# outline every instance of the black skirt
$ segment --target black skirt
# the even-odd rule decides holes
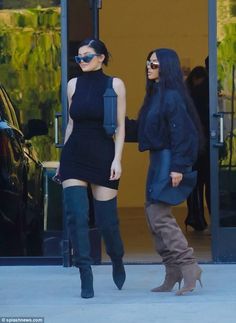
[[[68,140],[62,150],[60,165],[60,172],[61,182],[70,179],[76,179],[84,181],[91,184],[95,184],[114,189],[118,189],[119,180],[109,181],[111,165],[114,158],[115,150],[115,146],[113,138],[107,136],[102,126],[91,127],[79,125],[78,129],[74,129]]]

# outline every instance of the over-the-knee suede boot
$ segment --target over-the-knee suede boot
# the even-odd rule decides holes
[[[153,292],[171,292],[174,287],[177,282],[178,284],[178,288],[180,289],[181,282],[183,278],[183,276],[179,266],[173,265],[165,265],[165,278],[163,283],[159,286],[152,289],[150,290]]]
[[[94,199],[94,208],[96,223],[100,230],[105,243],[107,253],[110,257],[112,261],[113,271],[113,278],[114,282],[119,289],[121,289],[125,281],[126,276],[122,258],[124,254],[124,250],[123,245],[120,234],[119,227],[119,222],[117,212],[117,201],[116,197],[112,199],[107,201],[99,201]]]
[[[88,203],[87,188],[82,186],[72,186],[63,189],[64,201],[64,208],[66,216],[68,229],[73,249],[73,255],[74,265],[79,268],[81,281],[81,297],[86,298],[90,298],[94,296],[93,283],[93,278],[91,266],[90,247],[89,233],[88,222]]]
[[[196,281],[198,280],[202,288],[202,285],[201,278],[202,270],[197,263],[192,263],[194,264],[182,264],[181,267],[181,271],[183,275],[184,282],[184,286],[178,291],[177,290],[176,295],[180,296],[190,291],[192,291],[195,289],[196,285]]]
[[[151,231],[154,237],[155,245],[157,251],[160,255],[166,268],[166,274],[164,283],[160,286],[153,289],[153,291],[160,292],[171,291],[177,281],[179,284],[183,278],[185,287],[184,292],[186,292],[189,285],[193,290],[192,286],[196,286],[194,282],[188,283],[190,275],[184,273],[186,266],[189,268],[195,268],[196,260],[193,254],[193,249],[188,246],[188,243],[171,212],[171,208],[169,205],[162,203],[158,203],[154,204],[147,204],[146,210],[148,223]],[[192,276],[194,280],[195,275]],[[196,279],[198,279],[197,275]]]

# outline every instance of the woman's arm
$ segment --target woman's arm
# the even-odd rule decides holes
[[[196,129],[187,111],[185,104],[181,98],[178,93],[173,91],[172,93],[169,93],[168,98],[165,103],[165,110],[168,123],[172,157],[171,164],[170,175],[172,179],[172,186],[178,186],[183,177],[183,173],[184,173],[187,167],[192,166],[196,159],[198,147],[198,137]]]
[[[73,96],[75,90],[76,84],[77,79],[75,77],[68,82],[67,90],[68,104],[68,111],[69,111],[72,100],[72,96]],[[65,133],[64,144],[64,146],[70,136],[73,129],[73,121],[70,117],[69,113],[67,114],[69,115],[68,122]],[[56,180],[60,173],[60,164],[59,164],[56,171],[56,175],[54,176]],[[58,180],[60,180],[59,178]]]
[[[173,92],[168,98],[165,103],[165,107],[166,117],[168,121],[169,132],[171,147],[172,156],[171,167],[171,171],[174,172],[184,173],[187,167],[192,166],[195,162],[197,157],[198,147],[198,134],[196,128],[193,123],[187,111],[185,104],[182,99],[177,93]]]
[[[65,133],[64,144],[66,143],[70,136],[72,132],[73,128],[73,121],[70,116],[69,111],[71,105],[72,99],[72,97],[75,91],[76,84],[77,78],[72,78],[68,83],[67,89],[68,105],[68,122]]]
[[[113,87],[115,91],[117,94],[117,127],[115,135],[115,154],[114,159],[111,166],[111,171],[110,180],[116,180],[120,178],[122,169],[121,168],[121,161],[123,148],[124,144],[125,134],[125,124],[126,102],[126,93],[125,86],[122,80],[118,79],[119,78],[114,78],[113,81]]]

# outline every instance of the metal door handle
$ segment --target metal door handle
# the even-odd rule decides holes
[[[216,147],[222,147],[224,143],[224,114],[223,112],[220,112],[213,114],[214,117],[219,118],[219,141],[213,145]]]
[[[56,113],[55,116],[54,122],[54,126],[55,134],[54,132],[55,137],[54,138],[54,142],[56,147],[59,148],[63,146],[64,145],[60,144],[59,139],[59,124],[58,120],[61,116],[62,118],[62,113]]]

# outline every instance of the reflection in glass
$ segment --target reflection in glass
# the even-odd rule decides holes
[[[236,128],[235,121],[236,117],[235,112],[236,94],[235,96],[236,62],[236,8],[235,1],[231,0],[217,0],[217,18],[218,24],[217,29],[218,51],[218,83],[219,105],[219,111],[223,113],[224,117],[224,143],[219,154],[219,168],[220,214],[220,222],[221,226],[236,226]]]
[[[17,158],[12,154],[13,161],[8,163],[8,167],[15,166],[14,172],[19,179],[18,183],[14,174],[10,176],[12,186],[19,187],[18,194],[6,194],[12,191],[6,188],[5,183],[0,175],[0,215],[1,231],[0,239],[1,245],[0,256],[61,256],[62,221],[61,188],[52,182],[51,177],[56,168],[45,168],[42,173],[42,167],[36,156],[42,161],[47,160],[58,160],[59,151],[54,146],[54,135],[53,122],[55,112],[61,111],[60,87],[61,83],[61,26],[60,17],[61,9],[59,0],[0,0],[0,69],[1,81],[18,111],[22,130],[24,130],[29,119],[41,119],[47,124],[49,131],[48,135],[33,138],[30,142],[20,142],[24,148],[25,154],[21,154],[22,162],[18,163]],[[46,193],[50,194],[50,202],[43,208],[43,204]],[[18,152],[12,138],[12,148],[14,153]],[[0,174],[4,168],[0,157]],[[0,146],[4,141],[0,139]],[[37,154],[33,149],[37,148]]]
[[[39,6],[42,1],[30,1],[20,1],[21,5],[25,9],[6,9],[0,10],[0,69],[1,81],[9,93],[12,100],[19,110],[22,123],[26,124],[29,119],[38,118],[43,120],[47,123],[49,130],[49,135],[39,138],[33,140],[37,148],[40,160],[58,160],[58,152],[53,145],[54,141],[54,132],[53,125],[54,115],[56,111],[61,111],[60,93],[61,75],[60,59],[61,51],[61,45],[60,34],[61,30],[60,19],[60,7],[43,7]],[[3,9],[7,3],[10,8],[19,7],[19,1],[3,1]],[[57,1],[45,1],[44,3],[52,4]]]

